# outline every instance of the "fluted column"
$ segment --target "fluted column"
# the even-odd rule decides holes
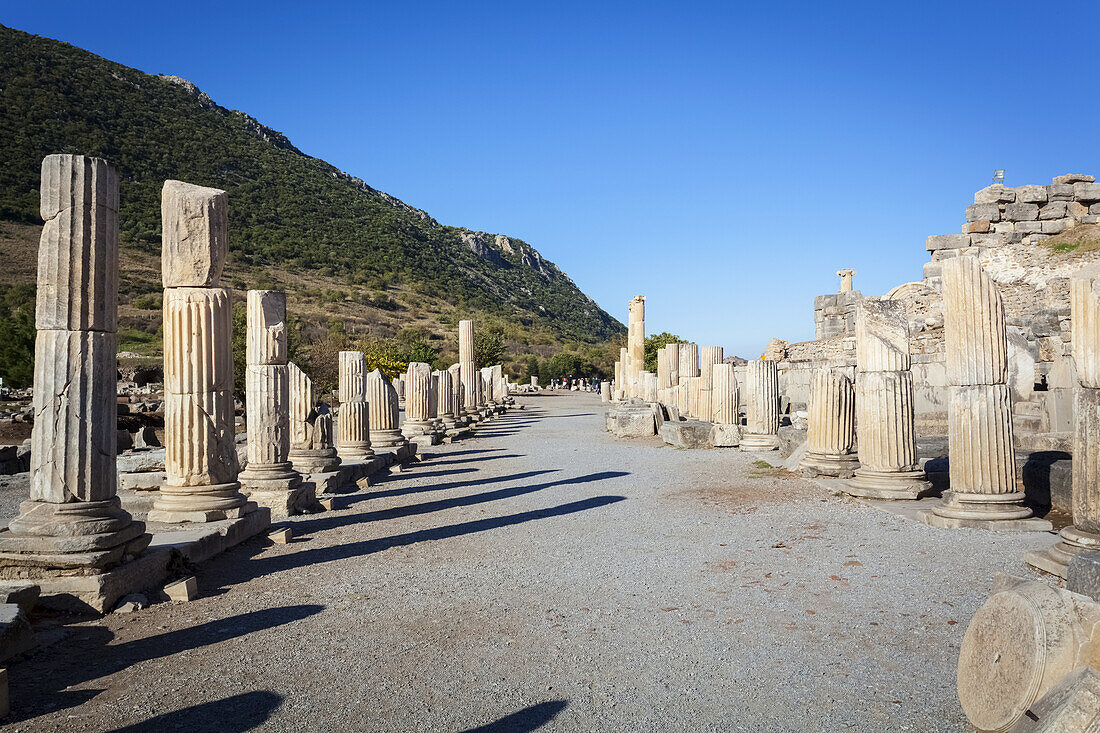
[[[687,381],[688,391],[688,416],[694,419],[700,419],[702,384],[702,376],[689,377]]]
[[[246,374],[247,465],[239,477],[245,493],[260,505],[270,507],[275,515],[291,514],[297,507],[292,495],[301,482],[301,475],[294,470],[288,458],[290,444],[289,421],[289,371],[287,366],[286,299],[283,292],[250,289],[247,295]]]
[[[669,352],[666,347],[660,347],[657,351],[657,371],[658,389],[665,390],[672,386],[670,381],[671,373],[668,361]]]
[[[7,578],[39,578],[61,568],[75,575],[97,572],[143,550],[150,541],[142,522],[134,522],[116,497],[116,387],[118,240],[118,170],[106,160],[76,155],[52,155],[45,158],[41,168],[41,215],[45,221],[39,247],[35,350],[30,495],[0,538],[0,564]]]
[[[600,382],[600,390],[601,402],[608,403],[611,401],[611,386],[609,382],[605,380]]]
[[[669,371],[668,384],[668,388],[676,388],[679,384],[680,362],[680,343],[670,343],[665,346]]]
[[[459,324],[459,353],[460,377],[463,389],[464,413],[470,416],[477,416],[479,411],[476,383],[477,383],[475,355],[474,324],[473,320],[461,320]]]
[[[333,441],[333,428],[332,415],[327,404],[317,401],[311,378],[293,363],[288,363],[289,395],[289,407],[288,414],[290,433],[290,444],[289,459],[296,470],[303,474],[325,473],[337,470],[340,463]]]
[[[776,450],[779,446],[778,430],[779,426],[779,403],[778,366],[776,361],[754,360],[746,364],[746,423],[740,445],[741,450],[752,451]]]
[[[960,256],[944,262],[943,275],[945,347],[949,390],[948,428],[950,487],[940,504],[921,514],[923,520],[936,526],[995,528],[1045,531],[1050,529],[1050,523],[1033,517],[1031,509],[1024,505],[1024,493],[1017,490],[1013,444],[1011,407],[1007,382],[1008,373],[1007,342],[1001,296],[996,286],[974,256]]]
[[[217,286],[227,252],[228,206],[226,192],[170,180],[162,188],[162,255],[166,460],[167,481],[156,498],[148,519],[163,522],[205,522],[238,517],[256,507],[240,493],[234,422],[231,291]]]
[[[336,443],[339,456],[343,462],[355,462],[367,460],[374,457],[370,435],[370,405],[367,399],[367,367],[365,355],[358,351],[340,351],[339,356],[339,368],[338,383],[340,403],[337,424],[337,439]]]
[[[453,406],[457,425],[463,426],[467,424],[465,404],[465,392],[466,390],[461,377],[461,366],[459,362],[450,366],[448,370],[451,376]]]
[[[741,431],[739,415],[739,389],[733,364],[717,363],[711,367],[711,410],[710,419],[713,424],[711,431],[711,444],[716,447],[735,447],[740,445]]]
[[[625,376],[628,387],[628,396],[642,398],[644,389],[640,375],[644,368],[645,319],[645,296],[637,295],[632,298],[628,305],[628,339],[629,373]]]
[[[399,411],[405,409],[405,381],[403,375],[398,375],[392,380],[392,384],[397,395]]]
[[[857,306],[856,329],[857,366],[856,383],[856,418],[859,468],[844,490],[855,496],[898,499],[915,499],[930,487],[918,462],[915,441],[914,408],[908,325],[903,302],[865,298]]]
[[[402,433],[407,437],[414,437],[432,433],[431,405],[432,369],[427,363],[413,362],[408,365],[406,376],[406,412]]]
[[[370,436],[372,447],[387,448],[404,446],[407,442],[400,429],[397,393],[390,381],[380,369],[375,369],[366,375],[366,391],[369,410]]]
[[[807,452],[800,465],[805,474],[851,478],[860,461],[855,453],[855,391],[852,381],[845,373],[823,366],[815,372],[812,380],[808,412]]]
[[[699,413],[696,417],[701,420],[710,421],[713,412],[712,397],[712,381],[713,367],[724,360],[724,347],[702,347],[700,372],[701,382],[699,400]]]
[[[453,429],[457,427],[457,422],[455,412],[453,387],[451,379],[451,371],[441,369],[438,373],[438,400],[437,405],[438,415],[445,429]]]
[[[647,403],[655,403],[658,401],[657,396],[657,375],[648,371],[641,371],[640,378],[643,385],[644,399]]]
[[[623,382],[623,364],[621,360],[614,362],[614,383],[616,392],[621,394],[615,396],[620,399],[621,395]]]
[[[616,390],[622,393],[618,396],[622,399],[627,399],[631,396],[629,392],[629,375],[630,371],[629,364],[629,352],[625,346],[620,349],[620,367],[619,380],[616,384]]]

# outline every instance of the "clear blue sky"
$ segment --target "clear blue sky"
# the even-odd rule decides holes
[[[0,23],[69,42],[131,67],[189,78],[223,106],[246,111],[289,137],[296,146],[451,224],[521,237],[554,261],[602,306],[625,323],[627,300],[636,293],[647,295],[647,332],[667,331],[747,357],[757,356],[771,335],[794,341],[813,337],[812,298],[837,289],[837,268],[855,267],[857,287],[871,296],[920,277],[927,234],[959,232],[964,207],[997,167],[1007,169],[1007,184],[1045,183],[1061,172],[1100,172],[1096,39],[1100,2],[962,2],[610,3],[447,3],[18,2],[3,0]]]

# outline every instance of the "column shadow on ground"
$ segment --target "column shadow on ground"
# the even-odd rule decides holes
[[[73,639],[31,657],[16,667],[10,679],[12,714],[4,723],[12,723],[28,719],[48,705],[51,712],[71,708],[95,697],[101,690],[67,690],[72,686],[108,676],[145,661],[168,656],[300,620],[320,612],[324,607],[315,603],[272,608],[241,614],[119,644],[112,645],[113,633],[105,627],[80,627],[72,632]]]
[[[427,466],[434,467],[444,465],[449,465],[473,463],[483,463],[490,460],[525,457],[524,454],[509,453],[500,455],[486,457],[472,458],[453,460],[442,460],[435,458],[425,459],[428,461]],[[443,454],[449,456],[454,454]]]
[[[488,724],[467,730],[463,733],[525,733],[536,730],[554,719],[567,705],[566,700],[554,700],[533,705]]]
[[[272,713],[282,702],[283,697],[271,691],[253,691],[209,702],[156,716],[140,723],[115,729],[111,733],[161,733],[167,730],[185,730],[191,733],[244,733],[266,722]]]

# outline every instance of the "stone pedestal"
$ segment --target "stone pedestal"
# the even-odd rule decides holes
[[[294,469],[303,474],[326,473],[337,470],[340,460],[334,446],[332,416],[327,405],[317,400],[311,379],[293,363],[288,363],[290,448],[288,457]]]
[[[1051,523],[1033,516],[1016,484],[1011,409],[1008,384],[1007,343],[1000,293],[975,256],[959,256],[943,263],[943,281],[946,357],[949,388],[948,432],[950,456],[950,491],[945,492],[942,503],[920,514],[922,520],[934,526],[949,528],[965,527],[1028,531],[1050,531]]]
[[[358,351],[340,351],[339,356],[339,372],[338,381],[340,404],[337,420],[337,434],[336,447],[342,463],[355,462],[370,460],[374,456],[370,436],[370,406],[367,400],[367,367],[365,355]]]
[[[97,575],[144,550],[151,540],[142,522],[134,522],[116,497],[116,391],[118,232],[118,174],[114,166],[102,159],[73,155],[50,155],[42,162],[41,213],[46,222],[40,237],[34,374],[30,498],[20,505],[20,513],[0,535],[0,577],[36,579],[62,575]]]
[[[855,452],[855,391],[851,380],[844,374],[826,367],[816,371],[812,380],[808,413],[807,452],[800,465],[804,475],[851,478],[860,464]]]
[[[914,396],[909,349],[908,321],[901,301],[866,298],[858,302],[856,320],[857,373],[856,378],[856,421],[859,467],[844,491],[854,497],[916,500],[931,487],[919,465],[915,443]]]
[[[224,191],[166,180],[162,192],[162,256],[165,409],[166,483],[160,490],[149,515],[150,522],[206,522],[238,518],[256,508],[240,491],[234,423],[231,292],[217,286],[227,252],[227,197]]]
[[[778,367],[776,361],[754,360],[746,364],[746,422],[740,444],[741,451],[764,451],[777,450],[779,446],[778,428],[779,419]]]

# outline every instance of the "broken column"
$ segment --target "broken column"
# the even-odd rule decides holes
[[[856,377],[856,421],[859,467],[843,491],[855,496],[892,499],[916,499],[930,487],[919,465],[915,442],[914,407],[908,324],[903,303],[897,300],[865,298],[857,304],[856,325],[857,372]]]
[[[724,359],[724,348],[719,346],[702,347],[701,354],[699,408],[699,413],[696,417],[701,420],[710,421],[713,413],[712,400],[712,377],[714,365],[721,363]]]
[[[332,415],[327,405],[320,402],[314,392],[312,381],[297,365],[288,362],[290,450],[288,457],[295,469],[305,475],[336,471],[341,463],[333,442],[333,426]]]
[[[645,330],[644,324],[645,312],[645,296],[637,295],[632,298],[628,305],[628,358],[627,362],[629,370],[625,377],[627,388],[627,396],[640,398],[644,397],[640,374],[644,367]]]
[[[851,478],[860,464],[855,451],[855,391],[851,379],[841,371],[823,366],[813,374],[808,409],[807,453],[800,463],[804,475],[821,475],[845,478]]]
[[[412,438],[430,434],[433,429],[430,406],[432,371],[429,364],[417,362],[413,362],[408,365],[406,376],[406,412],[405,419],[402,429],[402,434],[408,438]]]
[[[750,451],[766,451],[779,449],[779,405],[778,363],[774,360],[751,360],[746,365],[746,423],[740,443],[741,450]]]
[[[610,384],[607,380],[600,382],[600,388],[601,402],[608,403],[611,401],[611,393]]]
[[[45,221],[39,247],[33,399],[34,419],[32,430],[29,500],[20,503],[20,513],[0,535],[0,566],[4,577],[38,579],[62,575],[95,575],[144,550],[150,540],[142,522],[134,522],[117,497],[116,441],[117,415],[116,386],[118,254],[118,171],[108,160],[77,155],[49,155],[41,166],[41,215]]]
[[[453,387],[451,380],[451,372],[441,369],[438,373],[438,399],[437,406],[438,416],[443,425],[444,429],[449,430],[457,428],[457,422],[455,413]]]
[[[365,461],[374,457],[370,435],[370,405],[367,399],[367,365],[365,355],[359,351],[340,351],[339,356],[338,386],[340,403],[337,424],[337,439],[336,443],[339,456],[344,463]]]
[[[366,375],[366,391],[369,408],[369,431],[372,448],[400,448],[408,443],[400,430],[397,392],[390,381],[380,369],[375,369]]]
[[[950,528],[965,527],[1030,531],[1050,531],[1050,522],[1034,517],[1031,509],[1024,505],[1025,494],[1017,490],[1008,373],[1007,342],[1001,296],[996,286],[974,256],[960,256],[944,262],[942,270],[944,306],[945,351],[949,390],[948,426],[950,490],[944,493],[942,502],[919,515],[922,520],[935,526]]]
[[[844,293],[853,291],[853,276],[857,274],[855,269],[848,268],[837,270],[837,274],[841,279],[840,288],[839,292]]]
[[[640,374],[640,379],[643,389],[643,399],[648,403],[655,403],[658,401],[657,396],[657,375],[648,371],[642,371]]]
[[[457,363],[450,366],[448,370],[451,376],[452,393],[453,404],[455,415],[456,425],[460,426],[464,426],[469,422],[466,418],[465,401],[465,389],[461,377],[461,365]]]
[[[238,478],[245,494],[259,505],[270,507],[274,516],[285,516],[300,509],[302,479],[288,459],[290,446],[289,423],[289,377],[287,361],[286,302],[285,293],[266,290],[249,290],[247,295],[246,386],[247,465]]]
[[[739,390],[733,364],[718,363],[713,366],[711,374],[711,390],[712,412],[709,418],[713,424],[711,430],[711,444],[715,447],[734,447],[740,445]]]
[[[206,522],[239,517],[256,507],[240,493],[234,423],[231,291],[217,286],[227,253],[228,206],[226,192],[170,180],[162,188],[162,256],[166,463],[167,482],[160,490],[149,515],[150,522]]]
[[[475,359],[474,322],[470,320],[460,320],[459,325],[459,355],[460,377],[463,388],[465,411],[465,415],[476,417],[479,411],[479,404],[477,398],[477,369]]]

